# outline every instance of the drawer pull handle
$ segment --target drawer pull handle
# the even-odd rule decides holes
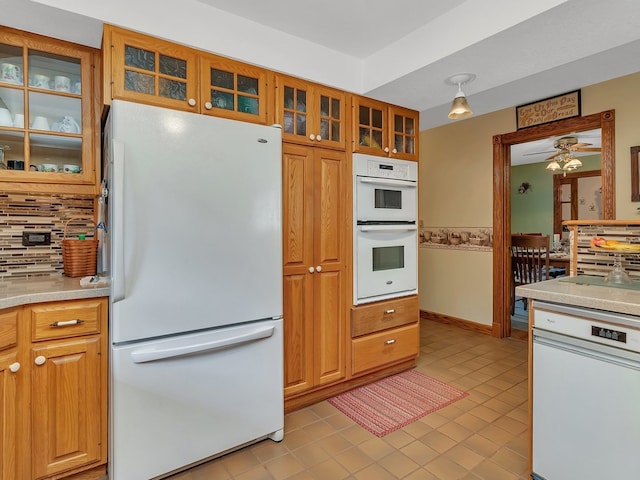
[[[391,340],[387,340],[383,343],[386,345],[390,345],[396,343],[396,339],[389,339]]]
[[[59,327],[77,325],[84,323],[84,320],[79,319],[75,319],[73,320],[63,321],[59,321],[51,323],[50,326],[53,327]]]
[[[387,314],[391,314],[395,313],[395,309],[390,309],[388,310],[387,310],[383,313]]]

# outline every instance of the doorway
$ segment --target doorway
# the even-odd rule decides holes
[[[564,135],[597,128],[601,128],[602,219],[611,219],[615,218],[615,110],[609,110],[603,112],[532,127],[493,137],[493,231],[494,235],[493,258],[493,318],[492,331],[493,335],[501,338],[511,335],[510,306],[511,271],[510,267],[511,201],[510,193],[511,187],[510,175],[511,165],[510,151],[512,145],[550,137]]]

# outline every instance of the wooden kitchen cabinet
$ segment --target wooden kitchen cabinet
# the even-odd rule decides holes
[[[349,122],[347,104],[350,95],[345,92],[284,75],[275,75],[276,123],[282,125],[284,141],[331,148],[346,149]]]
[[[107,298],[41,303],[0,311],[0,401],[2,405],[1,444],[2,448],[1,479],[69,479],[96,480],[105,475],[107,454]],[[6,340],[12,322],[16,323],[18,332],[16,342],[10,344]],[[16,345],[10,348],[2,345]]]
[[[96,91],[101,72],[99,50],[0,26],[0,56],[3,72],[0,76],[0,189],[7,191],[94,194],[98,191],[99,174],[97,169],[100,145],[100,130],[96,113],[98,106]]]
[[[17,353],[18,339],[18,325],[21,312],[19,308],[12,308],[0,312],[0,480],[16,480],[23,473],[17,469],[16,456],[18,450],[19,440],[17,433],[19,429],[18,418],[19,399],[18,394],[18,377],[25,374],[20,372],[21,368]]]
[[[353,107],[353,152],[410,160],[418,161],[419,112],[396,106],[365,97],[354,95],[352,103]]]
[[[419,352],[419,303],[417,295],[404,297],[355,306],[351,309],[352,363],[352,375],[359,375],[375,369],[380,369],[396,363],[417,357]]]
[[[38,304],[26,307],[24,319],[31,327],[30,365],[31,369],[31,449],[38,455],[32,455],[32,477],[45,478],[64,472],[95,465],[106,460],[106,385],[106,328],[107,306],[106,299],[90,299]]]
[[[346,374],[346,353],[348,338],[346,319],[348,298],[346,263],[348,235],[351,214],[350,185],[345,152],[284,143],[283,148],[283,209],[284,315],[285,399],[344,379]]]
[[[105,80],[105,103],[109,104],[112,99],[122,99],[164,107],[244,121],[267,124],[267,107],[269,96],[267,90],[267,70],[153,37],[105,24],[103,41]]]

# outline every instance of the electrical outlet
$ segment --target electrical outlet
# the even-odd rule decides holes
[[[23,231],[22,236],[22,246],[46,246],[51,244],[51,232]]]

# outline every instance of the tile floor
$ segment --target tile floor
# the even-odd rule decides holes
[[[469,392],[469,396],[382,438],[377,437],[362,428],[325,401],[289,414],[285,418],[285,438],[280,444],[267,440],[173,476],[170,480],[391,480],[395,479],[412,480],[523,480],[527,479],[527,342],[512,338],[500,339],[450,326],[422,320],[421,355],[416,368],[420,371]]]

